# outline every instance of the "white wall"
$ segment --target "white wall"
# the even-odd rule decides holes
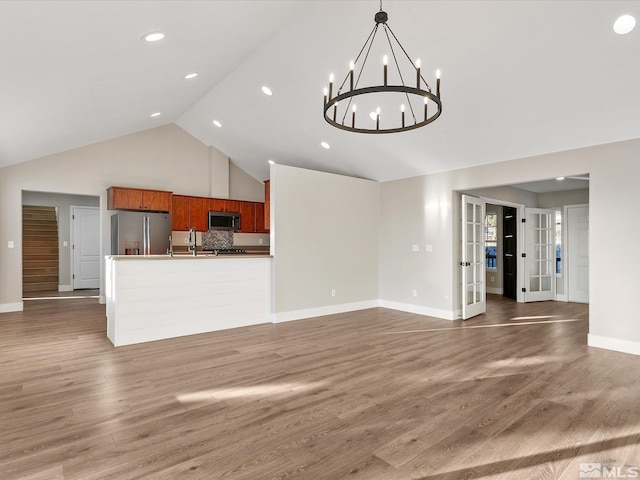
[[[568,205],[589,204],[589,188],[573,190],[555,192],[538,193],[538,208],[558,208]],[[588,181],[584,183],[588,185]]]
[[[379,183],[371,181],[279,165],[271,165],[271,218],[272,252],[274,256],[274,320],[281,321],[376,306],[378,295]],[[336,296],[330,294],[335,288]]]
[[[71,237],[71,206],[99,207],[99,196],[70,195],[42,192],[23,191],[22,205],[43,206],[51,206],[58,207],[58,236],[59,258],[59,286],[67,290],[72,286],[71,275],[71,247],[73,243]],[[68,243],[64,247],[64,241]]]
[[[229,162],[229,188],[232,193],[233,191],[233,199],[260,202],[265,202],[265,191],[264,182],[255,179],[242,170],[232,162]]]
[[[640,233],[640,225],[629,220],[631,207],[637,191],[637,179],[640,174],[640,138],[617,143],[585,148],[385,183],[381,184],[381,216],[380,295],[382,300],[412,303],[427,310],[441,311],[443,319],[455,317],[459,308],[460,298],[459,240],[460,198],[456,192],[500,184],[513,184],[575,174],[587,171],[590,175],[590,344],[629,351],[635,349],[640,353],[640,328],[632,301],[637,283],[632,271],[622,262],[611,262],[608,246],[615,242],[615,251],[632,252],[637,248],[635,239]],[[412,253],[408,246],[412,243],[433,243],[433,252]],[[424,293],[413,301],[406,291],[415,284]],[[623,228],[626,235],[615,235]]]
[[[202,143],[174,124],[159,127],[0,169],[0,312],[22,310],[22,224],[21,217],[22,191],[28,190],[100,197],[101,219],[101,232],[103,255],[110,254],[110,216],[106,209],[106,189],[111,185],[166,190],[185,195],[208,196],[220,177],[218,163],[228,164],[228,159],[219,151]],[[10,240],[14,242],[16,248],[10,249],[6,246]],[[228,174],[223,171],[222,176],[228,183]],[[103,279],[101,290],[105,291]]]

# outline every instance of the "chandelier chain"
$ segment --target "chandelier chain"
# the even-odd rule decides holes
[[[413,67],[417,69],[416,65],[408,54],[395,35],[392,29],[389,26],[389,30],[398,44],[409,61],[413,66]],[[426,87],[429,92],[433,92],[430,86],[426,80],[424,78],[422,74],[420,74],[420,78],[424,81]]]
[[[389,26],[385,24],[384,29],[391,52],[395,64],[403,86],[405,85],[403,76],[397,59],[396,54],[389,36],[388,30],[393,34]],[[407,93],[404,93],[407,100],[408,105],[415,123],[417,123],[417,119],[416,119],[412,104]],[[403,47],[398,42],[401,48]],[[397,40],[394,34],[394,38]]]
[[[354,69],[357,61],[360,57],[367,46],[367,44],[369,45],[359,71],[357,77],[355,81],[354,88],[358,89],[357,88],[359,82],[368,58],[376,36],[379,25],[380,24],[376,24],[373,29],[355,60],[354,63]],[[354,98],[349,98],[348,103],[343,115],[342,121],[343,125],[345,120],[353,99]],[[338,91],[338,95],[339,95],[348,78],[349,74],[347,74]]]

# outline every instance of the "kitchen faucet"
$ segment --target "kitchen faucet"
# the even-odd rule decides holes
[[[189,229],[188,246],[188,251],[192,251],[194,256],[197,256],[197,250],[196,231],[195,227],[190,227]],[[191,245],[192,239],[192,234],[193,236],[193,246]]]

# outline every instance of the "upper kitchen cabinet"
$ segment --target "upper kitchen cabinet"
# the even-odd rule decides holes
[[[265,192],[264,213],[264,230],[269,232],[270,228],[270,180],[265,180],[264,185],[265,183]]]
[[[209,198],[203,197],[189,197],[189,203],[190,219],[191,225],[198,231],[204,232],[208,230],[208,224]]]
[[[172,192],[155,190],[137,189],[121,187],[111,187],[107,189],[107,208],[110,210],[131,210],[140,211],[171,212]]]
[[[213,198],[209,198],[209,210],[223,212],[221,211],[236,212],[240,212],[240,201],[225,199]]]
[[[172,230],[177,231],[185,231],[190,228],[189,207],[189,196],[173,195],[172,202],[171,221],[172,219]]]
[[[241,224],[240,233],[251,233],[255,232],[255,206],[254,202],[240,201],[239,204],[239,211],[241,215]]]
[[[173,195],[172,206],[172,230],[177,231],[186,231],[193,227],[198,231],[208,231],[208,221],[209,199],[204,197],[195,197],[179,195]]]

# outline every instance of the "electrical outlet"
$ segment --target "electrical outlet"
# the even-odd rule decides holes
[[[336,291],[337,290],[333,289],[331,291],[331,296],[334,297],[336,296]]]
[[[412,295],[413,297],[417,297],[417,290],[415,289],[413,290],[412,291]]]
[[[263,239],[261,238],[259,239],[258,240],[259,245],[263,245]]]
[[[68,243],[67,241],[63,241],[63,247],[68,247]]]
[[[418,252],[419,250],[419,245],[415,244],[412,247],[412,251],[414,252]]]
[[[8,241],[8,248],[14,248],[14,241]]]
[[[425,244],[425,251],[428,252],[432,252],[433,250],[433,246],[431,244],[427,244],[426,246]]]
[[[493,282],[495,281],[495,277],[494,276],[490,276],[490,281]]]

